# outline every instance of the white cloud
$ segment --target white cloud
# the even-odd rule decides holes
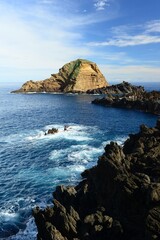
[[[160,20],[158,20],[154,21],[148,22],[143,25],[139,25],[133,26],[127,25],[115,27],[112,29],[112,33],[113,37],[105,41],[101,42],[91,42],[87,44],[90,46],[107,46],[126,47],[130,46],[143,45],[156,43],[160,43]]]
[[[28,80],[28,77],[34,79],[39,79],[49,77],[51,73],[56,73],[61,66],[66,63],[77,58],[87,58],[93,55],[93,51],[90,50],[89,47],[79,43],[83,41],[83,34],[79,31],[77,31],[77,25],[69,24],[75,20],[71,15],[66,25],[65,22],[66,18],[61,12],[57,13],[57,6],[50,11],[40,6],[32,6],[26,10],[23,8],[16,8],[16,10],[10,5],[0,3],[0,13],[1,11],[0,20],[0,62],[0,81],[13,79],[21,79]],[[81,16],[77,16],[80,25],[84,20]],[[92,16],[88,16],[92,20]]]
[[[109,2],[109,0],[96,0],[95,4],[94,2],[94,8],[95,6],[96,10],[103,10],[110,5]]]
[[[132,36],[130,35],[124,35],[126,36],[122,36],[119,38],[114,38],[105,42],[90,42],[89,45],[92,46],[112,46],[123,47],[132,46],[148,44],[155,43],[160,43],[160,36],[141,35]]]
[[[151,21],[146,24],[145,29],[146,27],[146,32],[149,33],[160,33],[160,20],[153,20],[155,21]]]
[[[106,52],[101,53],[101,58],[103,58],[106,63],[106,61],[107,59],[107,62],[114,63],[114,64],[117,63],[125,64],[132,63],[136,61],[138,61],[133,58],[129,57],[127,53],[125,52],[117,52],[119,51],[115,52],[105,53]]]
[[[125,66],[111,65],[100,65],[100,68],[110,83],[110,81],[119,81],[140,82],[140,81],[145,82],[160,82],[160,68],[158,67],[151,66],[147,65],[129,65]]]

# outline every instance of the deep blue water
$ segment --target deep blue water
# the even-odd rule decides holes
[[[37,205],[44,207],[47,204],[51,204],[52,194],[56,185],[63,184],[73,184],[80,180],[80,173],[86,168],[90,167],[95,164],[98,158],[103,152],[103,148],[108,141],[118,141],[121,145],[129,134],[137,132],[140,124],[144,123],[150,126],[154,126],[157,120],[157,116],[136,111],[120,109],[108,108],[91,104],[91,100],[98,96],[79,95],[45,94],[10,94],[9,91],[16,88],[1,88],[0,91],[0,239],[20,239],[24,240],[35,239],[36,235],[36,230],[31,213],[31,209]],[[57,127],[59,130],[58,134],[45,136],[44,133],[51,127]],[[64,132],[63,128],[66,123],[69,127],[68,131]]]

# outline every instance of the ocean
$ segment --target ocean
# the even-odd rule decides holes
[[[57,185],[61,184],[72,185],[81,180],[81,172],[95,165],[98,158],[103,152],[104,146],[111,141],[115,141],[122,145],[127,138],[129,133],[136,133],[139,129],[139,125],[143,123],[149,126],[154,126],[158,117],[151,114],[131,110],[108,108],[91,104],[92,100],[99,96],[92,95],[54,94],[10,94],[10,91],[16,89],[16,86],[8,87],[3,86],[0,90],[0,239],[17,240],[23,240],[36,239],[36,227],[32,215],[32,208],[38,205],[43,208],[47,205],[52,204],[52,193]],[[147,90],[160,90],[160,83],[152,83],[145,86]],[[54,135],[45,135],[45,132],[52,127],[58,128],[59,132]],[[68,126],[67,131],[64,131],[64,125]]]

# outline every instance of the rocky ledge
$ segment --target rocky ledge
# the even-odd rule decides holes
[[[140,86],[136,86],[129,83],[125,81],[124,81],[121,83],[109,86],[104,87],[91,90],[88,90],[87,93],[90,94],[115,94],[117,95],[133,93],[143,93],[144,91],[144,87]]]
[[[98,98],[92,101],[93,104],[97,104],[102,105],[107,107],[108,106],[121,108],[125,108],[139,110],[146,112],[152,113],[158,115],[160,114],[160,92],[158,91],[154,91],[150,92],[142,91],[139,87],[138,91],[134,91],[128,94],[126,94],[122,96],[117,96],[119,95],[114,96],[109,94],[109,95],[103,98],[99,99]]]
[[[83,180],[76,186],[58,186],[53,194],[54,198],[54,205],[42,210],[38,207],[33,210],[33,216],[34,216],[38,231],[37,239],[40,240],[108,240],[147,240],[160,239],[160,119],[154,128],[149,128],[143,124],[140,128],[140,132],[136,134],[131,134],[122,147],[114,142],[106,145],[104,154],[100,157],[96,166],[82,173]]]
[[[20,89],[15,91],[12,91],[12,93],[17,93],[38,92],[62,92],[81,93],[86,92],[89,90],[106,87],[108,84],[105,78],[101,72],[96,64],[90,61],[83,59],[77,59],[77,60],[70,62],[66,64],[61,68],[57,74],[51,74],[51,77],[47,79],[39,81],[33,81],[31,80],[24,83]]]

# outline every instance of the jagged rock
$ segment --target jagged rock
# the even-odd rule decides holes
[[[108,107],[124,108],[131,109],[141,110],[142,111],[155,114],[158,115],[160,114],[160,92],[156,91],[148,92],[144,91],[144,89],[139,87],[135,87],[133,91],[129,94],[125,94],[124,96],[118,96],[120,95],[112,96],[110,95],[105,97],[105,98],[100,99],[98,98],[92,101],[92,103],[102,105]],[[158,125],[159,127],[159,122]]]
[[[49,134],[53,134],[58,133],[58,129],[54,128],[50,129],[46,132],[48,133],[45,133],[45,135]]]
[[[147,240],[160,239],[160,138],[159,119],[156,126],[152,128],[142,125],[138,134],[130,134],[123,147],[113,142],[106,145],[104,154],[99,159],[97,165],[87,170],[82,174],[83,180],[76,186],[67,187],[63,186],[57,187],[54,193],[54,207],[47,207],[44,211],[37,208],[32,211],[34,215],[38,231],[38,239],[46,240],[60,239],[71,240],[75,239],[82,240],[118,240]]]
[[[99,88],[92,90],[88,90],[87,93],[96,94],[107,94],[109,98],[110,97],[114,94],[119,95],[123,96],[121,95],[127,94],[128,97],[129,95],[135,93],[133,94],[144,92],[144,88],[141,86],[136,86],[124,81],[122,83],[113,85],[100,88]],[[156,92],[155,95],[156,97]]]
[[[86,92],[89,90],[105,87],[108,85],[103,75],[100,71],[97,65],[93,62],[82,59],[77,59],[77,60],[70,62],[66,64],[60,69],[59,68],[59,73],[55,74],[51,74],[51,77],[42,81],[37,81],[35,82],[31,80],[26,82],[22,86],[19,90],[13,91],[13,93],[17,93],[38,92],[70,92],[74,93],[76,92],[81,93]]]

